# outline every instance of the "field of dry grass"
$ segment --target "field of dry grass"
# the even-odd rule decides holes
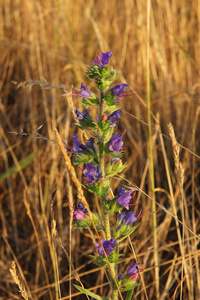
[[[124,161],[128,161],[128,166],[118,180],[113,180],[112,188],[115,192],[120,183],[139,186],[136,202],[141,201],[141,209],[144,214],[139,227],[129,240],[125,241],[120,251],[124,256],[123,264],[118,265],[121,272],[134,261],[144,264],[144,270],[139,277],[139,285],[135,290],[133,299],[184,299],[195,300],[200,299],[200,271],[199,267],[200,247],[200,85],[199,77],[200,61],[200,0],[164,1],[152,0],[150,14],[146,14],[149,0],[53,0],[2,0],[0,4],[0,177],[0,299],[58,299],[58,288],[62,299],[87,299],[72,286],[80,281],[85,287],[104,297],[108,296],[110,289],[106,271],[95,266],[89,256],[95,252],[90,233],[86,231],[74,230],[70,209],[78,201],[76,188],[71,181],[58,146],[52,140],[56,140],[54,128],[57,128],[64,142],[72,145],[72,137],[75,132],[74,120],[70,105],[63,93],[62,83],[68,88],[72,86],[79,88],[82,81],[93,89],[84,72],[100,51],[110,51],[114,54],[110,63],[120,72],[118,83],[128,83],[134,90],[133,95],[123,99],[120,103],[123,114],[119,127],[121,134],[125,131],[124,140],[126,147]],[[151,102],[151,117],[155,187],[153,191],[150,176],[153,167],[150,162],[147,109],[147,96],[150,92]],[[44,89],[44,85],[30,83],[30,88],[17,87],[16,82],[44,80],[56,88]],[[92,210],[98,210],[98,199],[92,199],[91,194],[84,192]],[[73,107],[78,107],[80,99],[73,97]],[[82,171],[77,168],[77,176],[82,182]],[[156,213],[152,207],[153,198],[157,202]],[[41,138],[32,132],[37,132],[48,139]],[[20,132],[19,136],[8,132]],[[152,222],[155,215],[158,224]],[[57,232],[53,228],[55,219]],[[148,23],[151,29],[148,35]],[[157,247],[155,243],[155,235],[157,239]],[[43,123],[43,127],[37,130]]]

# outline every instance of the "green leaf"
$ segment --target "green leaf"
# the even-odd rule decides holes
[[[94,299],[101,300],[109,300],[107,298],[99,297],[101,296],[97,295],[90,291],[86,289],[81,287],[74,284],[75,287],[81,292],[85,294],[94,298]]]
[[[93,161],[93,157],[94,158],[92,153],[93,152],[88,150],[85,152],[80,152],[77,154],[78,155],[74,157],[73,161],[74,165],[81,165],[85,163],[87,163]]]
[[[124,255],[120,254],[119,254],[114,251],[112,251],[108,258],[109,262],[112,263],[116,263],[120,260],[118,259]]]
[[[120,288],[120,291],[124,292],[122,291],[128,291],[133,289],[137,286],[140,285],[136,282],[133,284],[128,285],[124,288]]]
[[[19,164],[20,168],[19,168],[15,165],[12,167],[6,172],[2,174],[0,174],[0,181],[5,179],[9,177],[23,169],[33,161],[36,156],[36,154],[35,153],[31,153],[31,154],[24,158],[19,161]]]
[[[128,294],[127,292],[126,300],[131,300],[133,293],[133,288],[132,290],[129,290]]]
[[[130,230],[126,231],[126,234],[122,233],[121,234],[125,236],[123,237],[122,238],[118,240],[118,244],[119,243],[125,239],[135,231],[136,229],[140,224],[141,223],[138,224],[132,228]]]

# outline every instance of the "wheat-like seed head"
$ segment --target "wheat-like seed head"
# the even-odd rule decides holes
[[[28,300],[28,295],[25,288],[21,283],[18,277],[16,270],[16,266],[15,261],[12,261],[11,266],[11,268],[9,270],[15,283],[18,285],[20,293],[21,293],[22,297],[26,300]]]

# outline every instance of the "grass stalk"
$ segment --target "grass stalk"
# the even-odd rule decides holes
[[[155,195],[154,191],[155,187],[154,174],[153,150],[152,140],[151,125],[151,106],[150,85],[150,19],[151,13],[150,15],[151,5],[151,0],[148,0],[147,3],[147,108],[148,126],[149,146],[150,168],[151,190],[152,188],[152,197],[155,201]],[[154,246],[154,251],[155,271],[156,293],[156,298],[159,299],[159,269],[158,264],[159,266],[158,251],[157,230],[157,223],[156,214],[153,214],[153,224]],[[153,200],[152,205],[152,211],[156,211],[156,204]]]

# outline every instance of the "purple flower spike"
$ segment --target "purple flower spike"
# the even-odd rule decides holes
[[[110,144],[109,149],[115,153],[115,154],[119,154],[118,153],[122,147],[123,146],[122,137],[119,133],[116,133],[110,140]]]
[[[112,52],[108,52],[104,53],[102,51],[101,55],[97,56],[97,59],[98,61],[95,60],[92,65],[96,64],[100,66],[99,67],[107,65],[110,61],[109,58],[113,57],[112,56]]]
[[[122,190],[122,187],[120,191],[120,188],[118,192],[118,197],[117,202],[118,204],[124,206],[128,211],[129,209],[129,203],[132,198],[131,193],[133,192],[132,190],[128,191],[125,194],[125,189]]]
[[[83,82],[81,85],[82,92],[81,90],[81,96],[85,98],[91,98],[92,94],[92,93],[84,84]]]
[[[116,123],[117,120],[121,117],[121,113],[120,110],[116,110],[118,111],[114,111],[109,117],[110,121],[112,122],[110,123]]]
[[[112,88],[112,93],[113,91],[114,95],[118,96],[114,99],[118,100],[122,98],[123,98],[124,95],[126,91],[126,87],[129,85],[125,84],[119,84],[121,85],[116,85],[116,86]]]
[[[79,152],[85,152],[87,151],[87,147],[78,141],[78,136],[76,133],[73,137],[74,145],[74,153]]]
[[[113,250],[114,249],[116,248],[117,244],[116,240],[112,239],[108,240],[102,239],[101,242],[105,251],[105,252],[108,257]],[[98,243],[95,244],[95,245],[98,249],[98,253],[104,256],[105,256],[104,252],[100,244]]]
[[[74,112],[76,113],[77,117],[78,120],[82,120],[85,119],[86,121],[88,114],[89,116],[89,114],[88,110],[84,110],[81,112],[77,109],[75,109]]]
[[[84,175],[86,180],[91,184],[93,184],[97,178],[98,181],[101,177],[102,179],[102,170],[99,170],[99,167],[96,168],[93,164],[94,163],[88,163],[87,162],[86,167],[83,172]]]

